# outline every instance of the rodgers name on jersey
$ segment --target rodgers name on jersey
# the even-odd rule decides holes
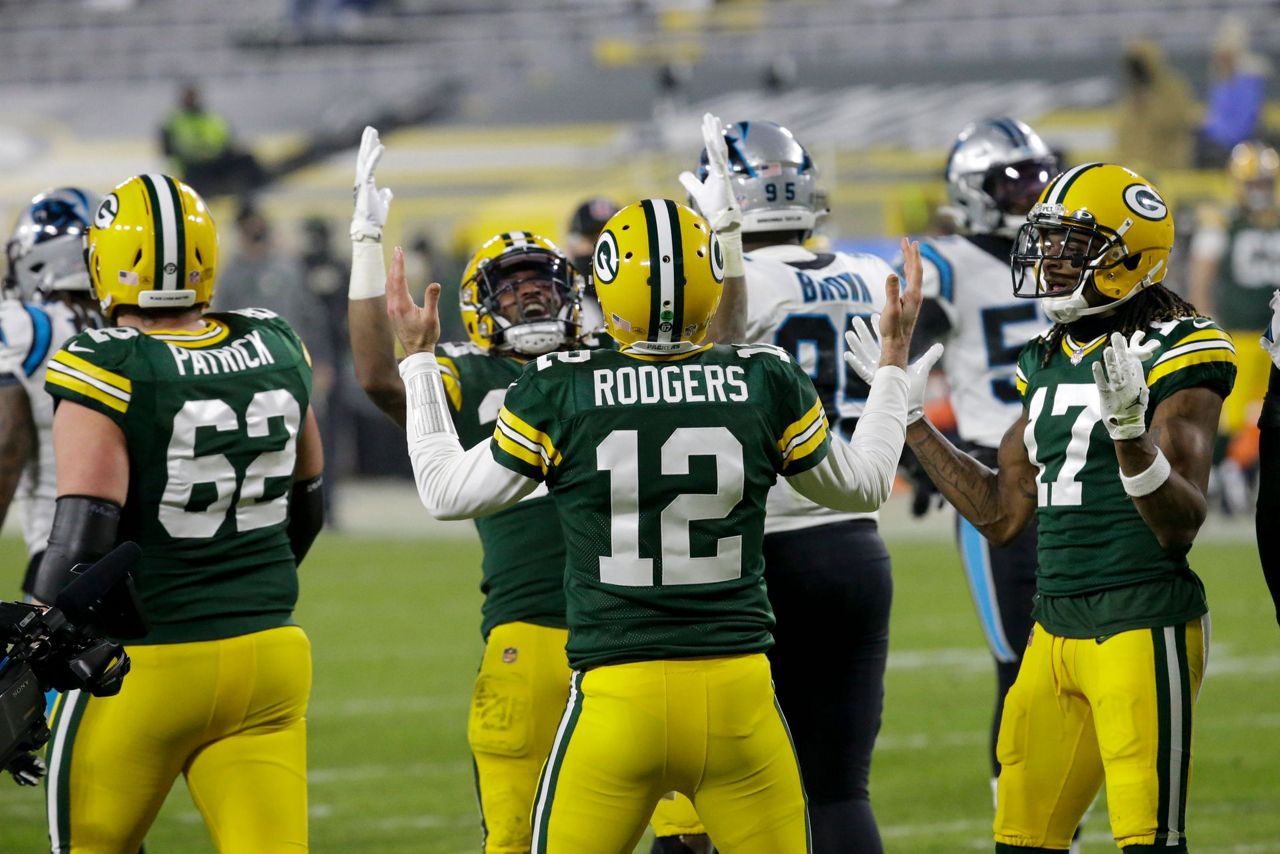
[[[474,520],[483,548],[481,591],[486,595],[482,607],[482,634],[486,637],[495,625],[518,621],[559,628],[565,628],[564,561],[564,541],[554,502],[541,486],[533,494],[504,511]],[[440,344],[436,354],[460,443],[468,448],[491,437],[509,387],[520,377],[525,363],[515,358],[485,352],[474,344]]]
[[[130,459],[129,487],[118,536],[138,541],[144,554],[134,571],[137,589],[153,628],[143,643],[169,643],[217,639],[287,625],[297,597],[296,567],[286,530],[296,442],[311,395],[311,369],[302,342],[284,320],[265,310],[207,314],[201,330],[144,333],[132,328],[90,329],[71,339],[50,361],[45,390],[55,397],[88,407],[112,419],[123,431]]]
[[[509,392],[494,433],[493,454],[500,464],[552,486],[566,539],[570,664],[576,669],[638,660],[748,654],[770,646],[773,618],[764,589],[762,547],[766,492],[778,477],[807,470],[825,458],[829,441],[825,414],[808,378],[783,350],[769,345],[705,347],[683,358],[658,362],[604,350],[550,354],[532,362]]]
[[[869,388],[843,361],[844,335],[854,317],[868,318],[884,309],[884,280],[894,271],[884,260],[870,254],[814,253],[797,245],[784,244],[757,249],[745,256],[748,305],[747,341],[772,343],[794,354],[797,362],[812,380],[834,433],[847,439],[864,409]],[[862,517],[875,519],[876,513],[856,514],[833,510],[808,501],[784,481],[773,487],[767,503],[766,532],[787,531]]]
[[[1030,460],[1040,469],[1037,481],[1039,560],[1037,618],[1054,634],[1070,637],[1086,637],[1192,619],[1204,613],[1204,594],[1186,559],[1187,547],[1163,549],[1123,488],[1113,442],[1102,423],[1099,396],[1091,371],[1104,352],[1108,336],[1081,343],[1067,334],[1051,352],[1047,335],[1028,343],[1018,362],[1017,380],[1028,414],[1024,440]],[[1160,344],[1152,357],[1144,363],[1150,394],[1147,425],[1161,402],[1180,390],[1205,386],[1226,398],[1235,378],[1235,350],[1230,337],[1208,318],[1187,318],[1151,325],[1146,339]],[[1123,589],[1135,591],[1122,608],[1111,609],[1094,601],[1087,618],[1083,609],[1057,608],[1056,597],[1079,597]],[[1107,622],[1114,615],[1122,623]]]

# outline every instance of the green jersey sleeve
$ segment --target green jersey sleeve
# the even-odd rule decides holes
[[[1153,405],[1186,388],[1206,387],[1225,398],[1230,394],[1236,377],[1236,362],[1235,349],[1231,337],[1209,318],[1188,318],[1171,325],[1164,334],[1164,345],[1147,369],[1147,380]]]
[[[50,360],[45,382],[45,390],[56,399],[69,400],[88,407],[112,419],[115,423],[123,425],[133,394],[133,382],[124,373],[123,367],[131,351],[132,340],[139,334],[136,330],[114,328],[99,330],[87,330],[71,339]]]
[[[824,408],[810,377],[785,351],[779,358],[779,369],[775,371],[773,399],[778,420],[778,435],[777,446],[781,459],[780,474],[791,476],[813,468],[826,457],[830,446],[830,432]]]
[[[561,455],[557,447],[557,429],[558,419],[556,409],[543,390],[546,375],[541,374],[532,362],[507,392],[495,426],[491,448],[495,461],[520,474],[542,482],[561,461]]]

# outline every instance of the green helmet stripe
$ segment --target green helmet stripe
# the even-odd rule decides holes
[[[662,256],[659,237],[657,217],[653,200],[642,200],[642,207],[645,217],[650,257],[648,282],[650,289],[650,308],[646,334],[647,340],[655,340],[660,321],[661,307],[661,296]]]
[[[169,284],[164,271],[167,261],[165,235],[167,228],[160,197],[155,182],[155,178],[149,174],[140,176],[148,196],[152,214],[154,238],[155,243],[154,252],[154,270],[152,288],[157,289],[169,289]]]
[[[672,269],[674,290],[672,328],[673,339],[678,340],[683,337],[685,292],[686,280],[679,212],[675,202],[668,200],[664,200],[671,225],[672,259]]]
[[[181,196],[176,181],[167,175],[163,177],[171,196],[175,214],[174,221],[176,236],[174,243],[174,253],[177,270],[176,275],[176,287],[181,290],[187,287],[185,232],[185,220],[183,213]]]

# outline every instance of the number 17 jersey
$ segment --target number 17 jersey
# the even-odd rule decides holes
[[[766,497],[778,474],[795,475],[820,463],[830,448],[826,417],[811,380],[784,351],[770,345],[706,347],[682,357],[655,358],[603,350],[550,354],[531,362],[507,394],[490,447],[499,464],[547,484],[555,500],[566,540],[567,653],[575,670],[630,661],[750,654],[770,647],[773,617],[764,588],[762,546]]]
[[[152,630],[142,643],[177,643],[230,637],[289,624],[297,596],[296,567],[286,530],[297,439],[310,398],[311,371],[303,344],[283,319],[261,308],[207,315],[202,330],[144,332],[124,327],[85,331],[66,343],[50,362],[45,389],[55,397],[85,406],[113,420],[124,434],[129,456],[129,485],[118,538],[137,541],[143,556],[132,572]]]

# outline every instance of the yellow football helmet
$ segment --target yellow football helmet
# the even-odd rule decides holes
[[[624,207],[607,222],[596,243],[593,259],[594,280],[609,334],[621,344],[659,353],[687,352],[698,347],[718,306],[723,291],[724,259],[719,240],[705,219],[686,206],[667,199],[647,199]]]
[[[1252,211],[1264,211],[1276,207],[1277,178],[1280,174],[1280,156],[1275,149],[1260,142],[1250,141],[1239,143],[1233,148],[1228,165],[1228,170],[1236,186],[1237,197],[1244,207]]]
[[[218,260],[218,243],[215,223],[202,198],[188,185],[167,175],[147,174],[133,177],[117,186],[98,206],[88,235],[86,256],[91,284],[104,314],[110,319],[122,305],[143,308],[181,308],[211,303]]]
[[[1017,234],[1011,260],[1015,296],[1045,299],[1046,314],[1057,323],[1068,323],[1082,316],[1108,312],[1145,289],[1164,280],[1174,239],[1173,217],[1166,202],[1152,184],[1133,171],[1114,164],[1087,163],[1065,171],[1048,184]],[[1103,298],[1090,301],[1087,292],[1090,288]]]
[[[463,322],[470,338],[482,350],[533,357],[553,351],[579,339],[583,281],[564,254],[550,240],[527,231],[509,231],[490,238],[473,255],[464,272],[461,285],[460,305]]]

